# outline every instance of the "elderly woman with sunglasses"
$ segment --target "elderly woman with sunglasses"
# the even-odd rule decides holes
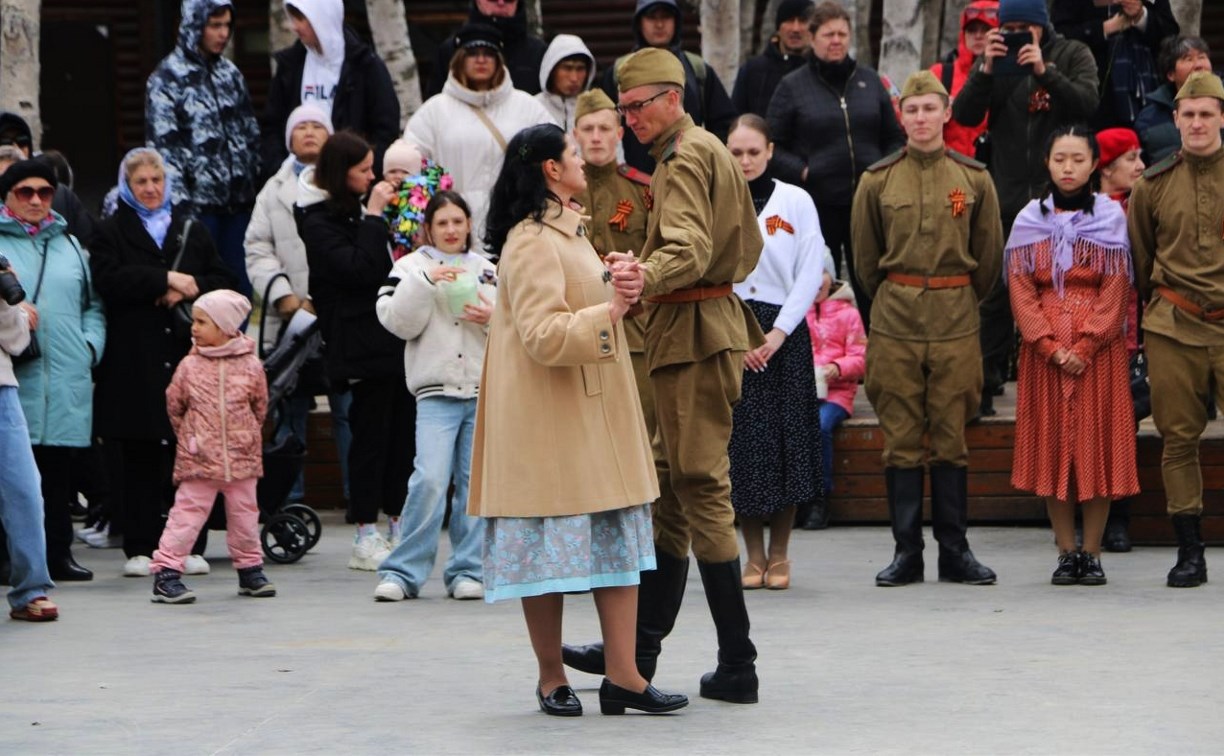
[[[74,454],[90,445],[92,420],[92,369],[101,357],[105,341],[105,324],[101,303],[92,286],[87,254],[78,241],[66,232],[66,220],[51,209],[57,181],[52,167],[42,160],[30,159],[11,164],[0,178],[0,194],[5,200],[0,212],[0,253],[6,257],[25,288],[27,298],[17,306],[25,309],[35,347],[13,357],[19,395],[42,485],[47,569],[54,580],[91,580],[92,573],[75,562],[70,551],[73,535],[69,503]]]

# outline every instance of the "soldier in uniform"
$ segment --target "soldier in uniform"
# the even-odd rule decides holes
[[[640,142],[650,145],[657,166],[651,184],[653,203],[640,263],[645,295],[650,304],[644,344],[654,393],[656,415],[655,454],[661,494],[653,509],[657,570],[642,574],[638,605],[637,662],[644,677],[652,678],[663,640],[671,631],[684,594],[690,546],[696,558],[719,642],[718,669],[701,677],[701,696],[737,703],[757,703],[756,649],[750,639],[730,492],[728,449],[733,407],[739,398],[745,352],[765,342],[751,310],[732,293],[732,284],[744,280],[758,261],[763,244],[747,184],[727,149],[715,136],[696,125],[683,108],[684,70],[675,56],[663,49],[647,48],[630,55],[618,72],[620,111]],[[601,646],[564,648],[565,663],[583,671],[600,672],[604,666]],[[613,266],[631,259],[623,254],[609,254]]]
[[[930,468],[933,533],[939,545],[939,580],[983,585],[996,582],[996,574],[976,560],[967,543],[967,450],[963,430],[978,408],[982,387],[978,304],[1000,277],[1003,235],[996,189],[983,165],[944,147],[943,127],[950,117],[947,91],[934,75],[924,70],[908,77],[901,96],[902,124],[908,136],[907,147],[868,168],[853,199],[851,232],[857,273],[873,302],[871,335],[868,343],[865,387],[885,437],[884,458],[888,503],[895,544],[895,560],[875,577],[878,586],[896,586],[924,580],[922,521],[924,462]],[[924,447],[923,434],[929,434],[929,448]]]
[[[583,93],[577,98],[574,134],[585,162],[584,170],[588,189],[576,198],[590,217],[588,225],[590,242],[601,256],[611,252],[641,253],[646,238],[647,220],[651,202],[650,175],[631,166],[617,163],[617,151],[623,132],[615,105],[603,90],[595,89]],[[656,428],[652,394],[644,349],[645,312],[624,318],[624,327],[648,433],[652,438]]]
[[[1199,439],[1206,426],[1211,381],[1214,377],[1216,406],[1224,406],[1224,154],[1220,130],[1224,123],[1224,87],[1218,77],[1208,72],[1193,72],[1175,97],[1174,118],[1182,139],[1182,150],[1149,168],[1133,189],[1127,217],[1137,283],[1142,300],[1149,300],[1142,322],[1145,348],[1148,357],[1153,419],[1164,441],[1161,465],[1168,509],[1179,543],[1178,560],[1166,578],[1169,587],[1196,587],[1208,581],[1201,530],[1203,482],[1199,462]]]

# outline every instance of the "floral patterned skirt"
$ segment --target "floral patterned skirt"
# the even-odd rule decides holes
[[[483,578],[486,602],[543,595],[551,593],[580,592],[596,588],[638,585],[641,571],[656,569],[650,506],[644,505],[584,515],[518,518],[508,517],[486,518],[483,551]]]

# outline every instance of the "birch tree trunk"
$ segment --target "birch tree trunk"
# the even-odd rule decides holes
[[[941,57],[949,52],[956,50],[959,44],[961,15],[971,0],[944,0],[943,21],[939,49],[935,56]]]
[[[269,0],[269,51],[270,55],[291,45],[297,40],[289,24],[289,20],[284,8],[285,0]]]
[[[543,38],[543,13],[541,7],[541,0],[526,0],[526,10],[529,33],[538,37]]]
[[[1171,0],[1171,6],[1175,17],[1178,21],[1181,28],[1181,34],[1198,36],[1200,34],[1201,18],[1204,4],[1202,0]]]
[[[386,65],[391,77],[401,109],[401,114],[405,120],[423,104],[416,60],[412,50],[403,0],[366,0],[368,19],[376,51]]]
[[[881,57],[878,69],[880,73],[886,76],[900,89],[905,79],[920,67],[925,21],[925,0],[884,0],[883,27],[881,42]]]
[[[32,147],[36,152],[41,142],[41,122],[39,106],[40,84],[40,65],[39,56],[41,0],[0,0],[0,108],[18,114],[28,123],[33,135]]]
[[[702,0],[700,13],[702,46],[702,55],[726,85],[733,82],[740,62],[740,0]]]

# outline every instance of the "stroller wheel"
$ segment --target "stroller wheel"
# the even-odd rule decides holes
[[[282,510],[283,513],[295,516],[306,525],[309,535],[308,550],[316,546],[321,537],[321,520],[318,514],[309,506],[299,503],[286,505]]]
[[[272,515],[262,529],[261,534],[262,549],[266,556],[274,562],[285,564],[296,562],[309,550],[310,534],[306,525],[296,516],[282,512]]]

